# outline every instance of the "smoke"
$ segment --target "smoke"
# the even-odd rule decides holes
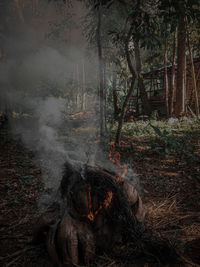
[[[4,31],[0,32],[0,38],[2,44],[0,48],[4,55],[0,59],[0,111],[8,111],[12,112],[10,126],[15,137],[21,139],[25,146],[34,151],[36,158],[36,163],[42,168],[42,176],[46,189],[39,201],[39,207],[43,208],[55,195],[59,186],[62,175],[62,167],[66,160],[72,162],[76,161],[113,169],[112,164],[108,162],[103,151],[99,149],[99,144],[94,142],[97,139],[98,114],[95,115],[94,109],[99,110],[96,104],[97,86],[98,82],[97,75],[97,62],[96,55],[89,59],[86,55],[87,42],[81,35],[80,29],[72,29],[67,43],[60,39],[52,41],[46,38],[47,34],[50,30],[47,22],[51,16],[51,19],[58,16],[55,11],[50,5],[50,10],[42,13],[46,15],[42,18],[31,20],[26,24],[26,14],[24,14],[25,24],[23,24],[17,20],[8,20],[7,24],[5,28],[9,32]],[[80,91],[81,69],[77,70],[77,65],[81,66],[81,62],[85,62],[86,81],[84,90],[88,93],[87,109],[93,113],[93,117],[76,120],[66,118],[71,110],[72,104],[70,98],[65,96],[76,95],[75,88],[71,85],[76,84]],[[82,133],[78,133],[81,128],[90,129]],[[79,12],[85,12],[79,8]],[[76,44],[74,40],[79,40]],[[131,177],[135,176],[132,172]]]
[[[77,45],[73,42],[73,29],[67,43],[62,40],[51,40],[46,37],[51,30],[48,21],[57,19],[57,12],[51,4],[48,5],[49,10],[43,10],[44,17],[35,18],[34,16],[27,21],[27,17],[26,10],[23,10],[25,20],[25,24],[21,23],[17,17],[17,11],[13,17],[8,8],[7,20],[4,21],[3,30],[0,29],[0,38],[1,42],[0,49],[2,55],[0,59],[0,111],[5,111],[10,112],[11,118],[10,123],[12,132],[15,137],[22,140],[23,144],[34,152],[36,156],[36,163],[42,168],[42,178],[48,193],[40,199],[40,205],[44,204],[56,193],[62,174],[62,166],[66,160],[82,159],[85,154],[83,146],[79,146],[78,152],[76,152],[77,145],[82,143],[80,136],[78,143],[70,132],[74,126],[65,119],[70,109],[70,97],[64,96],[72,94],[72,79],[81,80],[81,70],[77,73],[77,67],[84,59],[86,71],[90,69],[96,70],[96,66],[95,57],[90,63],[85,54],[85,40],[81,39],[81,33]],[[86,90],[91,81],[90,77],[95,76],[92,72],[91,76],[87,74]],[[77,39],[77,30],[74,30],[74,34]],[[10,1],[10,7],[15,8]],[[79,74],[79,78],[73,77]],[[65,131],[63,135],[62,130]]]

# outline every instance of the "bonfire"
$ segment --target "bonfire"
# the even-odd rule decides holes
[[[165,253],[170,254],[173,250],[166,243],[151,236],[150,232],[145,229],[143,225],[145,214],[145,210],[143,206],[142,201],[135,187],[130,181],[126,179],[127,165],[120,165],[120,154],[115,152],[111,145],[111,151],[109,155],[111,161],[115,162],[117,166],[117,172],[110,171],[102,168],[82,164],[78,167],[66,162],[64,168],[64,173],[60,185],[57,199],[49,207],[38,219],[34,231],[34,236],[33,240],[36,244],[44,240],[52,263],[56,266],[67,266],[88,265],[95,257],[103,252],[112,253],[124,245],[131,244],[133,253],[138,256],[142,252],[147,251],[147,254],[152,255],[160,261],[165,261],[166,257],[162,258]]]

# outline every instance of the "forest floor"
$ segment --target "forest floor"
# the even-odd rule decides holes
[[[123,160],[128,160],[139,175],[143,193],[143,199],[147,213],[145,223],[154,232],[163,237],[168,238],[170,242],[174,243],[184,263],[175,266],[199,266],[200,262],[200,168],[199,162],[200,148],[200,131],[193,131],[190,136],[190,140],[192,147],[192,153],[182,153],[161,154],[152,149],[152,144],[155,140],[139,137],[136,139],[129,135],[123,137],[122,144],[119,149]],[[0,185],[1,193],[0,216],[0,266],[29,266],[48,267],[52,266],[45,249],[43,245],[38,246],[34,246],[30,244],[33,226],[38,215],[37,200],[40,193],[45,189],[42,183],[41,170],[34,164],[34,154],[28,150],[19,142],[14,140],[6,127],[0,127]],[[136,265],[133,263],[128,265],[122,262],[117,262],[113,259],[106,258],[97,266],[160,266],[158,265]]]

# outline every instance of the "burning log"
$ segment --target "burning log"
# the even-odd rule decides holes
[[[138,231],[140,222],[144,219],[144,211],[141,199],[133,185],[129,182],[125,180],[118,180],[116,174],[90,166],[84,166],[83,169],[76,169],[66,162],[63,178],[60,185],[60,199],[58,203],[54,203],[39,219],[36,225],[34,233],[34,241],[41,241],[42,238],[46,240],[47,249],[52,259],[52,262],[57,266],[61,263],[66,266],[79,263],[79,249],[84,256],[84,262],[87,263],[93,257],[96,248],[103,250],[114,245],[117,242],[121,242],[125,236],[123,232],[129,228],[128,224],[132,223],[134,234]],[[136,224],[138,229],[136,231]]]
[[[59,201],[48,208],[46,212],[39,218],[34,231],[34,243],[45,239],[47,249],[52,261],[55,266],[75,266],[79,264],[88,264],[97,251],[107,251],[112,248],[129,240],[136,243],[143,238],[143,231],[142,223],[145,214],[141,199],[136,189],[129,181],[120,179],[115,173],[105,170],[85,165],[82,167],[75,168],[68,163],[66,163],[63,177],[59,188],[60,196]]]

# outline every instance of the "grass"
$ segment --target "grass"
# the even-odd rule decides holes
[[[143,137],[155,137],[158,135],[155,131],[152,126],[156,127],[156,128],[160,129],[161,132],[166,131],[171,135],[180,136],[184,134],[184,133],[188,133],[192,131],[199,130],[200,128],[200,120],[192,120],[185,117],[179,120],[177,119],[162,120],[158,121],[159,120],[150,120],[142,121],[144,120],[134,122],[126,123],[124,123],[122,130],[122,135],[129,135]],[[117,129],[117,124],[114,124],[111,129],[112,134],[115,134]]]
[[[167,235],[174,239],[178,238],[179,246],[181,245],[181,241],[184,241],[184,239],[191,240],[195,237],[199,235],[199,227],[195,221],[195,219],[199,217],[199,212],[187,211],[183,211],[183,204],[179,203],[177,199],[177,194],[172,196],[168,196],[159,200],[150,200],[145,205],[147,213],[146,214],[146,222],[151,229],[156,232],[162,232],[163,235],[167,236]]]
[[[200,120],[192,120],[187,118],[177,119],[170,118],[169,120],[165,120],[160,121],[154,120],[141,121],[137,121],[133,123],[124,123],[122,130],[122,141],[129,143],[146,143],[146,144],[152,152],[161,156],[170,155],[168,154],[176,153],[185,157],[188,162],[199,161],[199,154],[194,154],[194,148],[193,141],[199,137],[200,129]],[[111,132],[113,137],[114,137],[116,130],[117,125],[113,125]]]

